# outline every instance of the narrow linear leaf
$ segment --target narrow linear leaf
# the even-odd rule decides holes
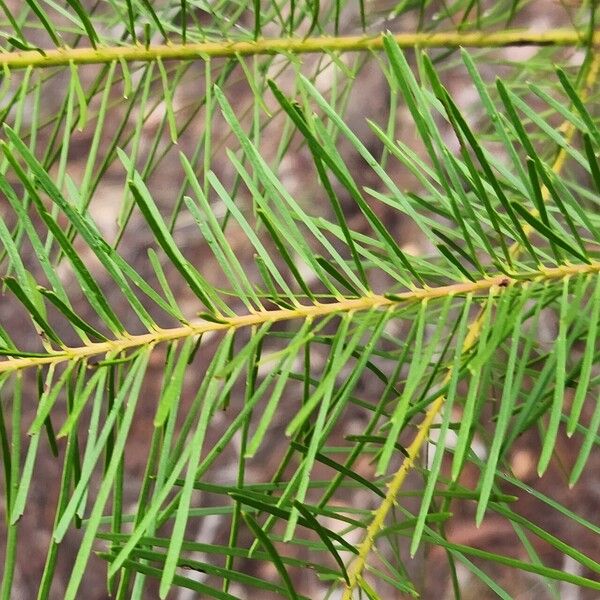
[[[289,597],[294,600],[298,600],[298,595],[286,569],[275,547],[269,538],[252,516],[247,513],[242,512],[242,517],[257,539],[271,558],[272,562],[282,579],[288,591]]]

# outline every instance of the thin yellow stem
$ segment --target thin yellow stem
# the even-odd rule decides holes
[[[570,121],[564,121],[560,128],[564,133],[566,144],[560,148],[553,162],[551,169],[555,174],[559,174],[562,170],[568,157],[566,146],[571,144],[577,131],[575,124]],[[580,93],[581,101],[585,104],[594,85],[598,78],[600,67],[600,53],[596,52],[592,60],[584,86]],[[511,257],[516,258],[522,250],[522,246],[516,242],[510,249]],[[531,225],[525,223],[524,230],[525,234],[529,237],[532,233],[533,229]],[[542,192],[544,202],[548,201],[549,193],[548,189],[545,185]],[[533,210],[531,214],[538,215],[538,210]]]
[[[389,485],[385,498],[375,512],[364,539],[360,545],[358,555],[348,570],[349,581],[344,590],[342,600],[351,600],[353,591],[359,583],[369,555],[375,543],[376,534],[384,524],[388,514],[394,504],[408,473],[414,465],[415,461],[428,439],[430,429],[436,418],[440,413],[445,403],[445,396],[440,394],[428,408],[422,421],[418,426],[418,431],[413,441],[407,449],[407,454],[400,467],[395,473]],[[581,98],[585,102],[597,80],[600,72],[600,53],[595,52],[587,76],[580,94]],[[467,352],[476,342],[479,337],[483,323],[482,310],[471,324],[463,345],[463,352]],[[555,174],[559,174],[565,165],[567,154],[565,149],[561,147],[552,165],[552,170]],[[567,142],[571,143],[576,133],[576,127],[571,121],[565,121],[559,129],[563,131]],[[514,259],[522,252],[522,246],[516,242],[510,249],[510,254]],[[445,375],[444,382],[448,382],[453,374],[450,368]],[[527,236],[532,235],[533,229],[528,226],[523,228]],[[549,198],[549,191],[544,187],[543,192],[544,202]]]
[[[13,69],[32,67],[39,68],[73,64],[102,64],[118,60],[127,62],[165,60],[203,60],[210,57],[226,57],[268,54],[292,54],[378,50],[383,48],[383,34],[355,36],[259,39],[255,41],[219,41],[185,44],[175,43],[145,46],[140,44],[119,46],[100,46],[96,48],[60,48],[13,52],[0,54],[0,65]],[[600,31],[594,31],[591,41],[589,33],[571,29],[552,29],[544,32],[525,30],[509,30],[494,32],[465,32],[405,33],[395,34],[394,38],[400,47],[495,47],[528,45],[533,46],[583,46],[590,43],[595,45],[600,44]]]
[[[402,463],[401,467],[397,470],[388,486],[388,490],[384,499],[374,514],[374,518],[369,525],[365,536],[358,549],[359,553],[349,572],[350,584],[346,589],[343,598],[351,598],[352,589],[356,584],[365,566],[367,558],[373,546],[377,533],[383,528],[387,515],[394,505],[398,494],[405,480],[420,452],[421,448],[428,438],[430,428],[434,420],[444,403],[444,396],[439,396],[429,407],[422,422],[418,426],[418,431],[414,439],[406,450],[406,456]]]
[[[96,343],[92,343],[79,347],[66,347],[56,352],[41,356],[9,358],[0,363],[0,373],[14,371],[36,366],[59,363],[71,360],[79,360],[185,338],[209,332],[214,332],[260,325],[264,323],[299,319],[318,318],[340,312],[362,311],[424,300],[457,295],[482,292],[494,288],[500,291],[504,286],[521,284],[526,281],[540,281],[560,279],[566,277],[600,272],[600,260],[587,265],[566,265],[520,274],[513,279],[500,275],[471,282],[457,283],[444,286],[421,288],[391,296],[387,296],[374,294],[356,299],[347,299],[327,304],[301,305],[292,309],[266,310],[228,318],[218,323],[204,320],[173,328],[164,329],[160,328],[148,333],[137,335],[125,335],[120,338]]]

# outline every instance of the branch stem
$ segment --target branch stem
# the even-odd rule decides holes
[[[0,67],[19,69],[30,67],[42,68],[75,64],[103,64],[115,61],[140,62],[175,60],[205,60],[211,57],[228,57],[256,55],[320,53],[324,52],[379,51],[383,48],[383,34],[368,36],[332,36],[259,39],[255,41],[219,41],[184,44],[176,43],[146,46],[139,44],[77,48],[67,47],[0,53]],[[580,46],[600,44],[600,29],[591,34],[573,29],[551,29],[544,32],[516,29],[494,32],[471,32],[397,33],[394,38],[400,47],[441,48],[472,47],[477,48],[515,46]]]
[[[499,294],[507,285],[519,286],[525,282],[554,280],[580,275],[600,273],[600,261],[595,261],[589,264],[579,265],[565,265],[517,275],[514,279],[501,275],[471,282],[457,283],[444,286],[420,288],[390,296],[374,294],[359,298],[346,299],[331,303],[318,303],[311,305],[300,305],[296,308],[259,311],[248,314],[225,318],[220,322],[202,320],[174,328],[163,329],[157,327],[154,331],[138,335],[126,335],[120,338],[102,342],[92,343],[79,347],[66,347],[59,351],[42,356],[8,358],[0,363],[0,373],[9,372],[46,364],[53,364],[73,360],[79,360],[190,337],[210,332],[224,331],[231,328],[238,329],[267,323],[299,319],[318,318],[337,313],[385,308],[406,303],[457,295],[485,292],[495,288]]]

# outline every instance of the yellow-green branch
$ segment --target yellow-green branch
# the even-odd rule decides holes
[[[73,64],[103,64],[118,60],[126,62],[164,60],[201,60],[211,57],[226,57],[271,54],[286,54],[321,53],[325,51],[336,51],[340,52],[378,50],[383,49],[383,34],[372,36],[355,36],[260,39],[253,41],[232,41],[222,40],[202,43],[153,45],[101,46],[97,48],[61,48],[13,52],[0,54],[0,65],[13,69],[32,67],[39,68]],[[441,48],[462,47],[496,47],[525,45],[536,46],[583,46],[590,43],[594,45],[600,44],[600,31],[595,31],[590,39],[589,32],[581,32],[574,29],[554,29],[543,32],[524,30],[510,30],[495,32],[448,32],[426,33],[400,33],[393,36],[400,47],[437,47]]]
[[[511,279],[502,275],[483,279],[473,282],[457,283],[445,286],[421,288],[397,294],[392,297],[374,294],[356,299],[348,299],[326,304],[301,305],[293,309],[282,309],[263,311],[227,318],[223,322],[199,321],[175,328],[161,329],[138,335],[128,335],[112,340],[89,344],[79,347],[69,347],[59,351],[42,356],[10,358],[0,362],[0,373],[14,371],[32,367],[63,362],[71,360],[80,360],[111,353],[116,353],[144,346],[150,346],[164,342],[187,338],[209,332],[215,332],[259,325],[265,323],[299,319],[318,318],[341,312],[362,311],[430,299],[472,293],[480,293],[494,288],[499,292],[505,287],[511,285],[517,286],[530,281],[544,281],[585,274],[596,274],[600,272],[600,262],[595,261],[588,265],[568,265],[540,270]]]
[[[386,496],[376,511],[372,520],[367,528],[367,532],[359,547],[358,555],[348,570],[349,581],[344,590],[342,600],[351,600],[353,591],[359,583],[369,555],[374,545],[376,535],[385,522],[386,518],[394,504],[408,473],[412,469],[417,458],[428,439],[431,427],[444,406],[445,396],[440,394],[428,408],[422,421],[418,426],[418,432],[407,450],[407,454],[400,467],[395,473],[388,487]],[[588,98],[600,74],[600,53],[595,53],[592,60],[580,94],[583,102]],[[469,351],[479,337],[483,323],[482,310],[471,324],[463,345],[463,352]],[[567,154],[565,149],[561,148],[558,152],[552,165],[552,170],[556,175],[560,173],[566,162]],[[571,121],[565,121],[559,128],[564,134],[566,140],[570,143],[575,135],[576,127]],[[510,249],[510,253],[513,258],[517,258],[522,251],[522,246],[516,242]],[[449,381],[452,375],[450,368],[445,375],[445,382]],[[528,237],[533,233],[533,228],[528,226],[525,230]],[[545,187],[543,193],[544,202],[548,199],[549,193]],[[535,215],[538,211],[532,211]]]

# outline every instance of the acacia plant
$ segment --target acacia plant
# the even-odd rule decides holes
[[[598,460],[600,271],[598,57],[594,0],[561,5],[540,0],[304,1],[102,0],[0,0],[2,51],[0,170],[1,211],[0,448],[2,459],[2,598],[157,598],[326,598],[465,597],[481,584],[494,597],[518,597],[512,582],[522,572],[537,597],[560,597],[567,586],[590,599],[599,591],[598,524],[584,501]],[[500,533],[505,545],[464,533],[482,525]]]

